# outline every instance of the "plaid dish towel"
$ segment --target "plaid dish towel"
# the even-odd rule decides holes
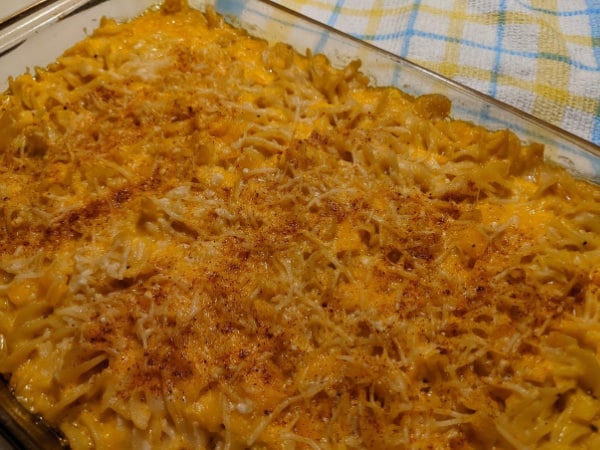
[[[594,143],[600,146],[600,0],[447,0],[278,0],[278,3],[405,58],[516,107]]]

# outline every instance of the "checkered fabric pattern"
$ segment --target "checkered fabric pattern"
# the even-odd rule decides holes
[[[600,0],[306,0],[276,0],[280,4],[396,54],[534,115],[600,146]]]

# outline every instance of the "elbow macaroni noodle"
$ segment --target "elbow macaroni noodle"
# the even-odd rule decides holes
[[[511,131],[493,131],[449,117],[449,100],[436,94],[413,98],[394,88],[371,86],[357,60],[338,70],[322,55],[301,55],[282,43],[271,45],[229,25],[210,8],[203,14],[175,0],[124,24],[105,18],[97,30],[46,68],[11,79],[8,91],[0,95],[0,369],[20,403],[61,432],[73,449],[144,448],[293,449],[412,448],[533,449],[600,448],[600,189],[543,162],[543,149],[537,144],[523,145]]]

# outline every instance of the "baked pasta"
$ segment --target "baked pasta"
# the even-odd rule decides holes
[[[323,55],[301,54],[282,43],[270,44],[226,23],[210,7],[202,13],[180,1],[169,1],[124,24],[104,18],[98,29],[45,68],[12,79],[0,99],[0,370],[19,402],[61,433],[72,449],[529,449],[600,448],[600,190],[543,161],[543,147],[523,144],[510,130],[492,131],[451,117],[449,99],[435,94],[414,98],[395,88],[372,85],[356,61],[335,69]]]

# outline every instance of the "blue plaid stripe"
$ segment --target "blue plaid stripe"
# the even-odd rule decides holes
[[[600,9],[596,7],[598,0],[587,0],[589,19],[592,36],[592,44],[597,67],[600,67]],[[592,141],[600,144],[600,99],[597,99],[597,104],[591,132],[591,139]]]
[[[406,57],[409,53],[410,41],[415,32],[415,25],[421,3],[420,0],[416,0],[413,5],[408,22],[407,29],[404,34],[404,38],[401,49],[398,55],[402,57]]]
[[[341,11],[344,4],[344,0],[337,0],[330,18],[327,23],[330,26],[334,26],[339,16]]]
[[[497,91],[497,86],[498,78],[501,68],[502,54],[504,35],[504,31],[506,16],[506,2],[503,0],[499,3],[499,8],[497,13],[498,19],[496,34],[496,45],[493,50],[494,52],[494,63],[490,75],[491,81],[488,94],[495,98]]]
[[[338,19],[344,3],[344,0],[336,0],[336,3],[330,16],[326,23],[330,26],[334,27]],[[318,52],[322,52],[327,42],[327,36],[323,35],[317,45],[315,50]]]

